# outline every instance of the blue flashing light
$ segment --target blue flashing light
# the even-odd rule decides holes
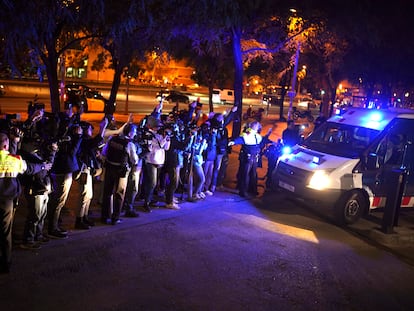
[[[289,146],[284,146],[282,149],[282,154],[287,155],[291,153],[292,152],[292,148]]]
[[[374,113],[370,114],[370,118],[372,120],[370,121],[379,122],[383,119],[383,114],[379,112],[373,112]]]
[[[371,128],[374,129],[379,129],[381,126],[381,120],[382,122],[384,117],[382,113],[378,111],[373,111],[375,112],[370,113],[366,119],[364,121],[362,125],[365,127]]]

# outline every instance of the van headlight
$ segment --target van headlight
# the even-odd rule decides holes
[[[311,178],[309,182],[308,187],[316,190],[323,190],[327,188],[329,186],[331,182],[330,177],[328,172],[324,170],[318,170],[320,171],[315,171]]]

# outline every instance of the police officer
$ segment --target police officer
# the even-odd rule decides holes
[[[48,170],[53,166],[49,163],[29,164],[19,156],[13,155],[9,153],[9,137],[4,133],[0,133],[0,250],[1,254],[0,261],[0,273],[7,273],[10,271],[12,244],[12,227],[14,212],[14,201],[20,194],[20,185],[17,176],[22,173],[33,174],[45,169]]]
[[[300,142],[301,137],[298,129],[295,125],[294,121],[292,120],[288,120],[287,123],[287,127],[282,133],[282,137],[283,145],[292,147]]]
[[[257,165],[261,150],[262,137],[259,133],[262,125],[257,121],[253,121],[245,131],[238,137],[232,141],[229,142],[228,146],[241,145],[241,149],[239,157],[239,172],[237,177],[238,179],[239,194],[241,197],[245,197],[248,191],[253,193],[255,196],[257,193]]]
[[[130,171],[134,172],[137,168],[138,162],[138,154],[133,139],[137,132],[137,126],[129,122],[125,127],[122,135],[111,137],[106,144],[101,154],[105,157],[105,171],[103,195],[101,221],[105,224],[110,224],[115,225],[121,222],[119,218],[127,184],[128,178]]]

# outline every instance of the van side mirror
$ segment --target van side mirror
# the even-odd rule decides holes
[[[374,170],[379,168],[379,166],[378,155],[375,153],[369,153],[366,160],[366,166],[368,170]]]

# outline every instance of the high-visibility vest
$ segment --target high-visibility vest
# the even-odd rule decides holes
[[[25,172],[27,168],[26,162],[18,155],[11,155],[8,151],[4,150],[0,150],[0,178],[15,178],[20,174]]]

